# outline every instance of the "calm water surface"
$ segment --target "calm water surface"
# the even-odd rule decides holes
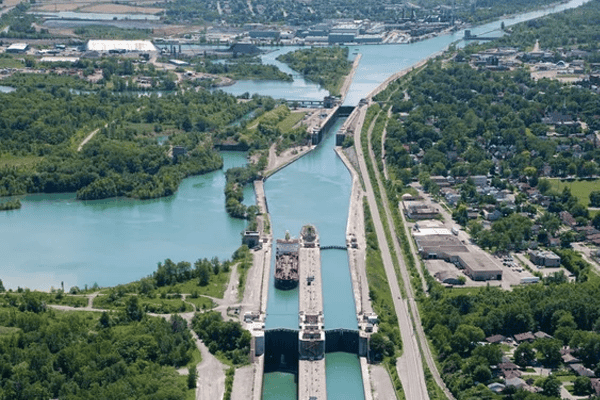
[[[326,364],[326,387],[328,400],[364,400],[364,389],[359,361],[357,355],[340,352],[326,354],[325,360]]]
[[[319,232],[321,245],[345,245],[345,232],[351,186],[350,176],[346,168],[334,152],[335,134],[345,119],[339,119],[317,149],[303,157],[268,179],[265,186],[272,223],[274,238],[283,238],[288,230],[292,236],[298,236],[302,226],[306,224],[314,224]],[[347,253],[343,251],[326,250],[322,254],[323,285],[325,308],[329,306],[329,293],[341,300],[340,308],[331,303],[332,308],[325,313],[325,328],[342,327],[352,329],[356,328],[356,317],[351,315],[349,319],[347,310],[354,310],[354,303],[348,269]],[[266,329],[281,327],[297,329],[298,321],[298,297],[297,290],[289,291],[276,290],[272,282],[275,262],[273,257],[268,299]]]
[[[0,240],[3,244],[0,278],[7,287],[15,288],[19,286],[46,290],[53,286],[58,288],[63,280],[66,287],[97,283],[103,287],[133,281],[150,274],[155,270],[158,262],[170,258],[176,262],[184,260],[192,262],[199,258],[230,258],[232,252],[241,245],[240,232],[245,228],[245,221],[229,218],[224,209],[224,169],[204,175],[185,179],[176,194],[167,198],[143,201],[121,198],[92,201],[77,201],[74,194],[30,195],[22,198],[22,209],[0,213]],[[245,152],[224,152],[225,169],[246,164]],[[252,186],[245,189],[245,202],[254,204]]]

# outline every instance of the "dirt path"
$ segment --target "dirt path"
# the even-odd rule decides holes
[[[198,337],[195,332],[192,331],[196,344],[202,355],[202,362],[198,364],[196,371],[198,376],[196,394],[196,400],[218,400],[223,398],[225,387],[225,366],[213,356],[203,342]]]
[[[98,128],[91,132],[80,144],[77,149],[78,152],[80,152],[85,144],[86,144],[103,128]],[[104,125],[104,127],[105,129],[108,125],[108,123]]]
[[[224,294],[223,301],[222,299],[224,305],[232,305],[238,302],[238,287],[239,277],[238,268],[238,264],[236,264],[231,267],[231,272],[229,282]]]

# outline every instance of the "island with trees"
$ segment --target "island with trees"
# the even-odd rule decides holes
[[[341,86],[345,78],[351,70],[352,64],[348,59],[349,51],[347,47],[314,47],[316,48],[298,50],[280,55],[277,59],[287,64],[294,70],[299,72],[307,79],[320,84],[329,91],[331,95],[336,96],[340,94]]]

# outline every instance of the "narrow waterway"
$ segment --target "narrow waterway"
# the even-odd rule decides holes
[[[6,287],[15,288],[19,286],[34,289],[49,290],[51,286],[58,287],[64,282],[65,287],[90,285],[111,286],[140,279],[156,270],[157,263],[166,259],[193,262],[199,258],[229,258],[241,244],[240,233],[245,228],[245,221],[228,217],[224,209],[225,169],[246,164],[246,154],[241,152],[223,152],[224,169],[200,176],[191,177],[183,181],[175,195],[165,198],[143,201],[124,198],[116,198],[93,201],[77,201],[74,193],[29,195],[22,198],[22,209],[0,212],[0,241],[3,245],[0,277]],[[254,204],[253,188],[249,185],[245,191],[245,203]]]
[[[345,234],[351,187],[351,179],[348,170],[333,150],[335,143],[335,134],[346,119],[339,118],[316,149],[268,179],[264,184],[275,238],[282,238],[287,230],[292,235],[297,236],[302,226],[309,223],[315,225],[319,231],[321,246],[334,245],[345,245]],[[325,330],[337,328],[358,329],[347,252],[343,250],[323,250],[321,256]],[[356,355],[345,353],[331,353],[326,355],[327,394],[329,399],[364,399],[359,359]],[[273,258],[267,308],[266,329],[282,328],[298,329],[298,290],[282,291],[274,288],[273,281],[274,260]],[[296,398],[296,385],[291,374],[277,372],[264,374],[263,400]],[[282,392],[293,393],[293,397],[281,397]]]
[[[319,232],[321,245],[345,245],[345,232],[351,186],[350,176],[346,168],[333,150],[335,143],[335,133],[343,123],[344,119],[339,119],[322,142],[316,149],[271,177],[265,182],[265,187],[274,238],[283,238],[287,230],[293,236],[297,237],[302,226],[306,224],[314,224]],[[357,325],[355,316],[347,311],[355,308],[348,266],[346,251],[327,250],[322,252],[323,287],[325,308],[325,329],[342,327],[354,330]],[[266,328],[282,328],[298,329],[298,290],[284,291],[275,289],[272,281],[275,264],[274,257],[271,264],[271,274],[267,309]]]

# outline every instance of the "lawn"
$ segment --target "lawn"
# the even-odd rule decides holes
[[[589,207],[589,194],[593,191],[600,191],[600,180],[576,180],[570,181],[555,179],[548,179],[551,185],[552,190],[558,193],[561,193],[564,187],[570,188],[571,192],[584,206]]]
[[[223,298],[223,296],[229,281],[230,273],[228,272],[222,272],[217,275],[212,275],[207,286],[199,286],[196,278],[189,281],[173,285],[174,286],[167,286],[157,289],[157,294],[166,293],[182,293],[191,294],[196,293],[200,295],[208,296],[218,298]]]
[[[215,303],[210,299],[206,297],[201,296],[196,298],[192,298],[189,296],[186,297],[186,302],[191,303],[195,305],[197,311],[202,310],[210,309],[214,307]]]
[[[0,69],[9,68],[20,68],[24,67],[24,63],[21,59],[17,59],[7,54],[2,54],[4,55],[0,55]],[[1,30],[4,27],[0,27]]]
[[[265,120],[286,120],[282,119],[284,114],[290,111],[286,105],[281,105],[276,108],[272,110],[266,112],[261,115],[248,123],[248,129],[256,129],[261,122]]]
[[[307,113],[308,112],[292,112],[283,120],[277,124],[277,128],[279,128],[283,133],[291,131],[294,126],[300,121],[302,120]]]

